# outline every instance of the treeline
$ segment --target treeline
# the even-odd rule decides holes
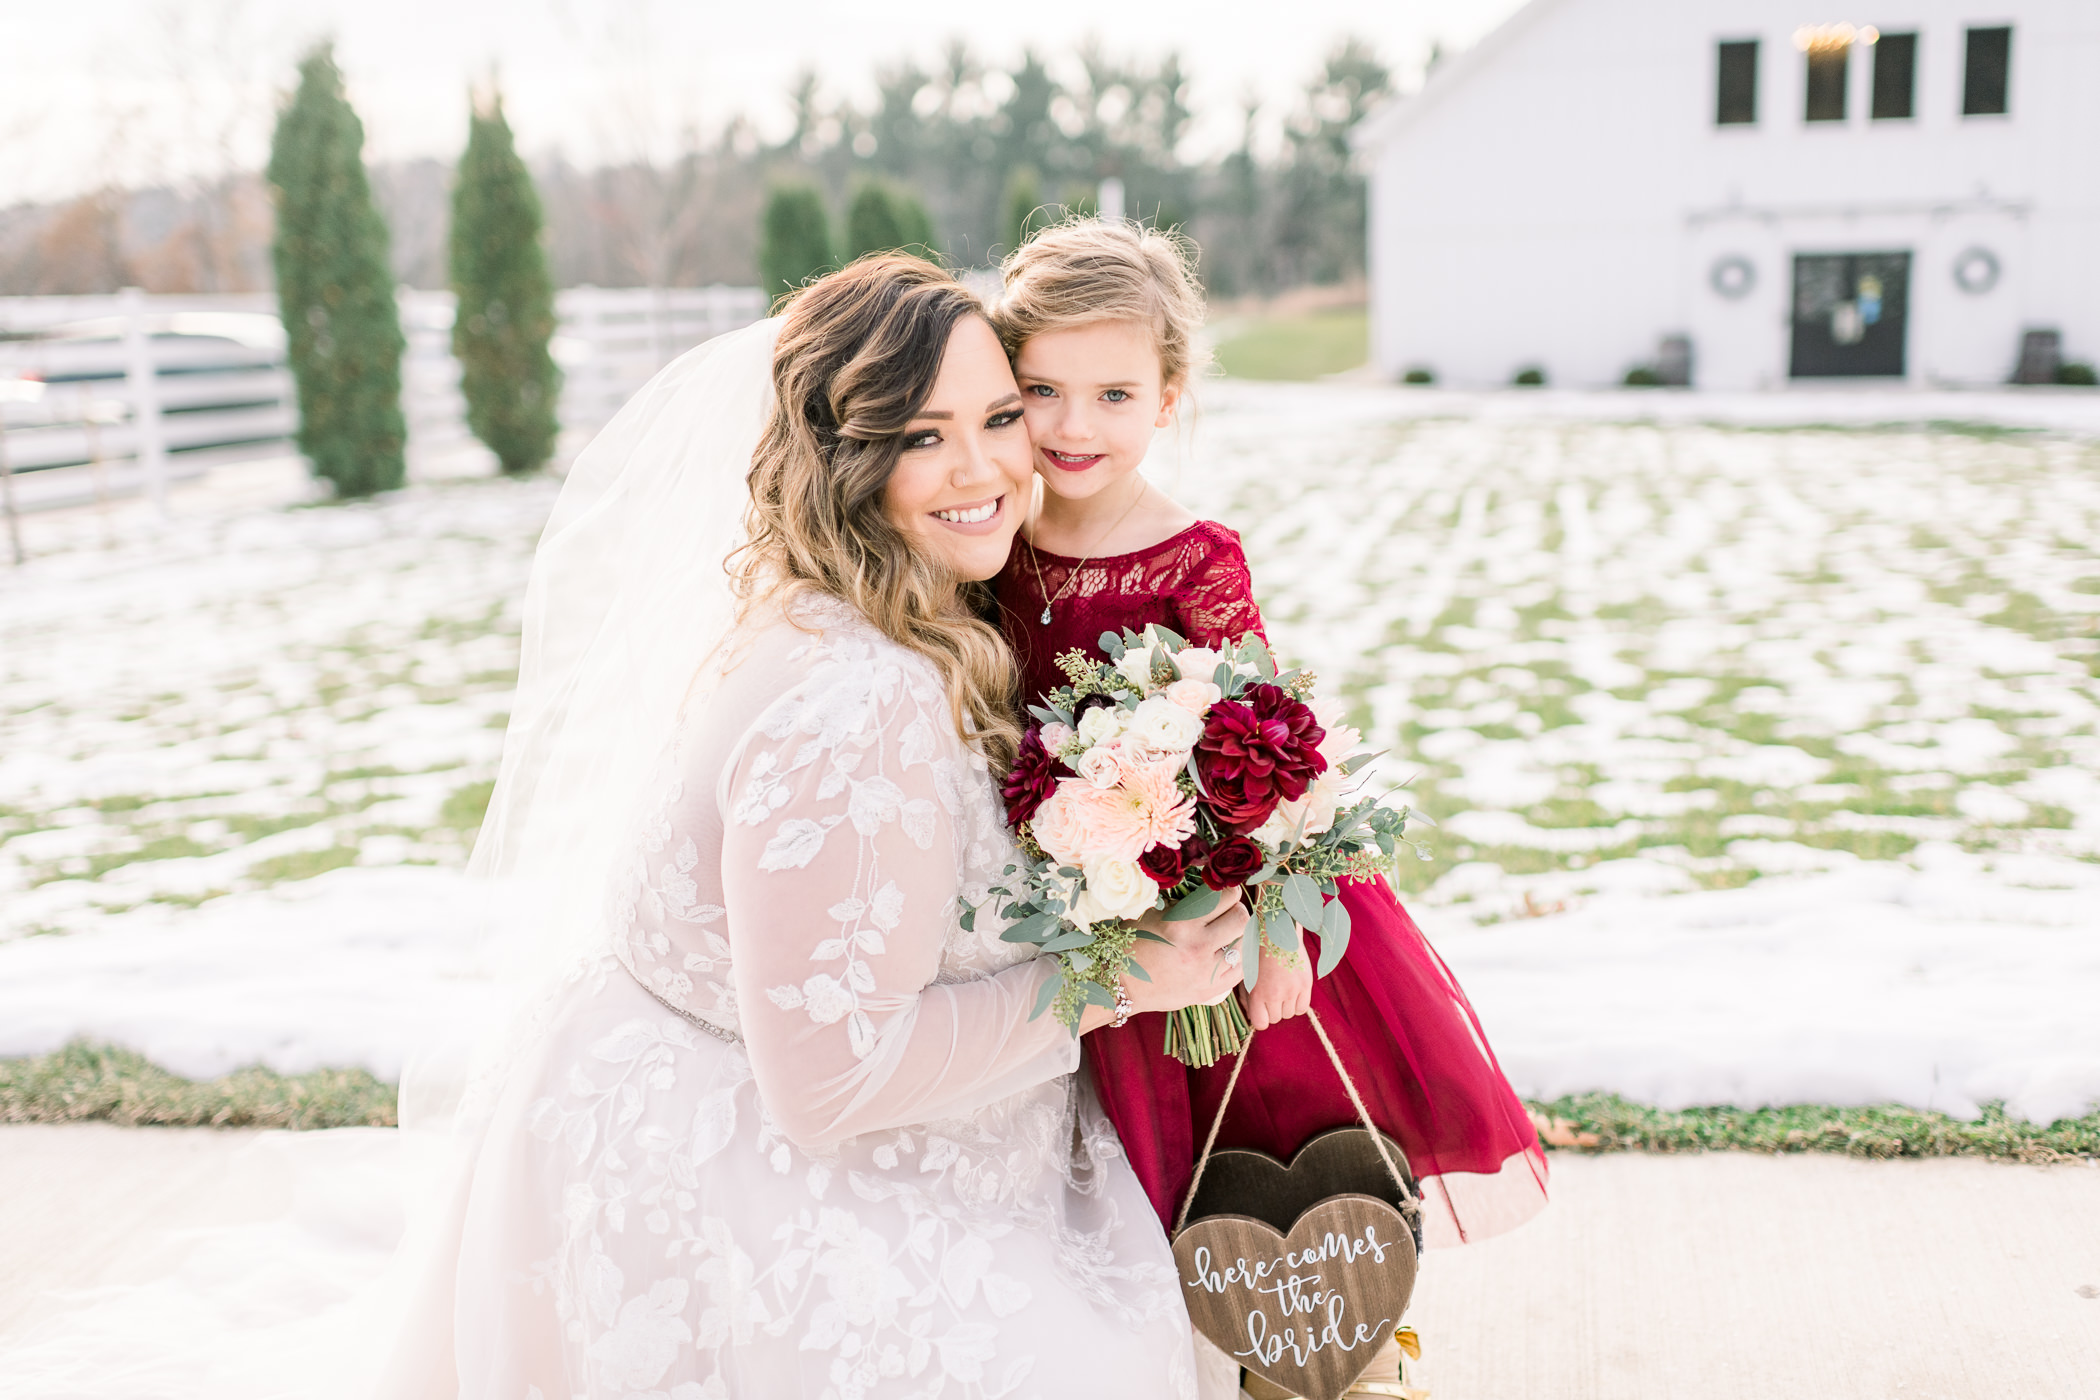
[[[873,186],[899,211],[923,210],[928,225],[911,236],[959,266],[986,266],[1014,242],[1026,211],[1043,206],[1089,207],[1103,178],[1122,180],[1129,215],[1185,229],[1202,248],[1204,275],[1215,295],[1236,296],[1353,279],[1363,272],[1364,189],[1347,150],[1347,130],[1392,91],[1392,73],[1363,42],[1338,43],[1284,117],[1282,142],[1260,148],[1261,111],[1241,110],[1241,142],[1222,157],[1193,163],[1180,155],[1192,119],[1189,76],[1174,55],[1155,63],[1120,61],[1090,47],[1064,76],[1032,52],[1011,66],[984,65],[959,43],[933,68],[903,62],[881,70],[872,103],[827,100],[812,77],[792,89],[793,127],[779,143],[760,143],[743,122],[672,157],[584,168],[554,160],[532,170],[545,214],[548,257],[556,284],[622,286],[760,282],[761,222],[769,193],[784,185],[814,188],[841,250],[849,244],[854,201]],[[259,176],[235,176],[186,193],[101,191],[67,203],[0,210],[0,293],[95,292],[135,283],[157,291],[261,291],[269,286],[270,205]],[[391,231],[391,264],[396,280],[417,287],[446,286],[453,166],[421,159],[372,167],[373,196]]]

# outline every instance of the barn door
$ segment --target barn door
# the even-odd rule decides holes
[[[1910,252],[1895,252],[1795,255],[1790,376],[1797,378],[1843,376],[1904,376]]]

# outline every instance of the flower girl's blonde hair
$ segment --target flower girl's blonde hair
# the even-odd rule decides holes
[[[809,589],[843,599],[894,642],[929,659],[943,677],[959,733],[970,736],[1000,773],[1010,764],[1021,737],[1015,713],[1016,663],[1000,631],[979,619],[984,585],[956,579],[910,543],[884,512],[886,488],[902,452],[903,434],[934,389],[950,334],[963,317],[984,315],[978,300],[948,273],[916,257],[868,257],[801,290],[788,303],[774,353],[775,403],[749,471],[748,539],[736,569],[736,587],[748,610],[753,602]]]
[[[1177,232],[1146,228],[1127,222],[1088,218],[1070,220],[1039,231],[1007,258],[1002,268],[1004,293],[993,319],[1010,358],[1031,338],[1045,333],[1108,321],[1134,321],[1146,326],[1154,337],[1165,385],[1186,385],[1201,371],[1206,358],[1196,338],[1205,318],[1204,297],[1194,271],[1193,245]]]

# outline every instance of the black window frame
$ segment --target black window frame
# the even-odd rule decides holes
[[[1962,117],[2010,115],[2010,61],[2013,33],[2012,24],[1970,26],[1964,30]]]
[[[1812,46],[1805,52],[1803,120],[1809,125],[1841,124],[1849,120],[1849,77],[1853,45],[1846,43],[1842,45]],[[1835,91],[1830,90],[1833,76]]]
[[[1910,120],[1917,116],[1916,88],[1917,54],[1920,35],[1916,32],[1885,33],[1879,35],[1874,45],[1869,112],[1871,121]]]
[[[1761,41],[1755,38],[1718,41],[1716,51],[1715,126],[1720,127],[1758,125],[1758,91]]]

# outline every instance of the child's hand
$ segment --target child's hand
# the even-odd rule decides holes
[[[1259,1031],[1283,1020],[1306,1013],[1309,1009],[1314,976],[1309,957],[1302,950],[1295,958],[1295,967],[1286,961],[1286,956],[1262,947],[1255,986],[1241,992],[1248,1020],[1254,1030]],[[1258,937],[1250,927],[1250,937]]]

